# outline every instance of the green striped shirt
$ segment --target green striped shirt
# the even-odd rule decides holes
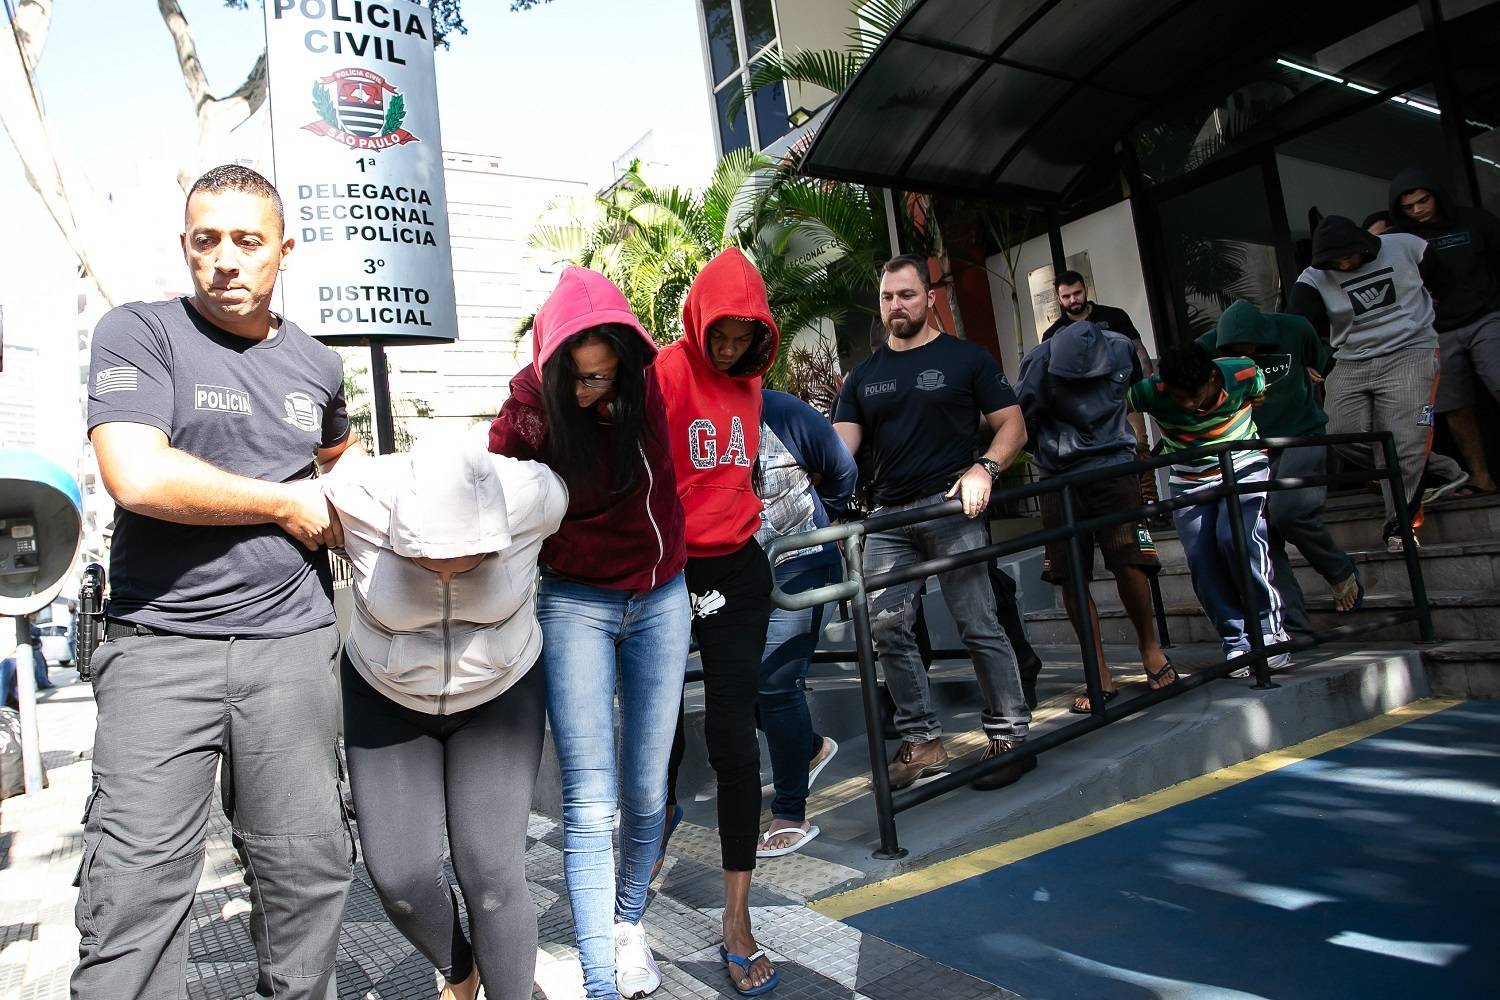
[[[1203,413],[1188,412],[1173,401],[1160,377],[1154,376],[1135,383],[1127,392],[1127,402],[1132,410],[1153,416],[1162,432],[1165,451],[1170,453],[1218,442],[1253,439],[1257,433],[1251,410],[1251,399],[1264,393],[1266,388],[1263,373],[1249,358],[1222,358],[1214,361],[1222,376],[1224,386],[1218,404]],[[1215,455],[1174,463],[1171,473],[1171,485],[1179,492],[1218,484],[1221,477],[1219,462]],[[1238,473],[1268,461],[1263,451],[1234,452],[1234,467]]]

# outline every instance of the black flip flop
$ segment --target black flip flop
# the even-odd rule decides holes
[[[1078,707],[1078,698],[1085,698],[1089,696],[1085,694],[1075,697],[1074,702],[1070,707],[1069,711],[1075,714],[1086,715],[1092,714],[1091,709],[1082,709]],[[1119,693],[1118,689],[1112,691],[1102,692],[1105,704],[1116,697]]]
[[[1151,688],[1151,690],[1158,690],[1176,683],[1182,676],[1175,668],[1168,657],[1162,668],[1156,671],[1152,671],[1148,668],[1144,668],[1148,679],[1148,684],[1155,683],[1156,687]],[[1176,679],[1168,684],[1159,683],[1169,671],[1173,673]]]

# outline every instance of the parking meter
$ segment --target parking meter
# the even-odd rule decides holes
[[[37,453],[5,449],[0,452],[0,615],[14,618],[17,647],[17,686],[20,715],[25,790],[28,795],[42,790],[43,782],[35,713],[35,683],[28,646],[30,639],[26,616],[48,606],[59,593],[82,547],[82,498],[76,481],[66,470]]]

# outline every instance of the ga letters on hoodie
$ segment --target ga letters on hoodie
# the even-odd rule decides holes
[[[661,351],[655,366],[667,408],[668,441],[686,522],[686,545],[689,558],[706,558],[734,553],[754,536],[760,524],[761,502],[754,492],[751,471],[758,449],[762,408],[761,379],[774,359],[779,338],[760,274],[739,250],[732,247],[716,256],[695,279],[685,300],[683,312],[684,336]],[[721,318],[745,319],[759,324],[759,330],[744,358],[732,372],[719,372],[707,355],[708,329]]]

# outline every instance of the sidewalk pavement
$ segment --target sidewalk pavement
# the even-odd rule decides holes
[[[0,1000],[59,1000],[66,997],[79,939],[73,926],[74,878],[82,849],[81,814],[89,787],[94,711],[91,688],[60,669],[53,674],[58,687],[41,695],[38,716],[49,787],[35,796],[15,797],[0,804]],[[779,1000],[896,1000],[937,997],[947,1000],[1002,1000],[1016,995],[811,911],[803,903],[861,875],[852,869],[800,854],[762,863],[750,900],[758,940],[780,969]],[[672,853],[645,920],[664,976],[658,998],[735,997],[718,957],[721,886],[717,838],[711,830],[685,822],[672,840]],[[187,995],[218,1000],[254,996],[254,953],[246,926],[250,908],[226,820],[215,801],[210,823],[205,866],[192,913]],[[344,921],[338,957],[339,1000],[429,1000],[437,995],[431,965],[388,923],[362,864],[357,866]],[[552,821],[534,814],[528,832],[527,870],[544,950],[556,956],[575,954],[562,865],[562,830]]]

